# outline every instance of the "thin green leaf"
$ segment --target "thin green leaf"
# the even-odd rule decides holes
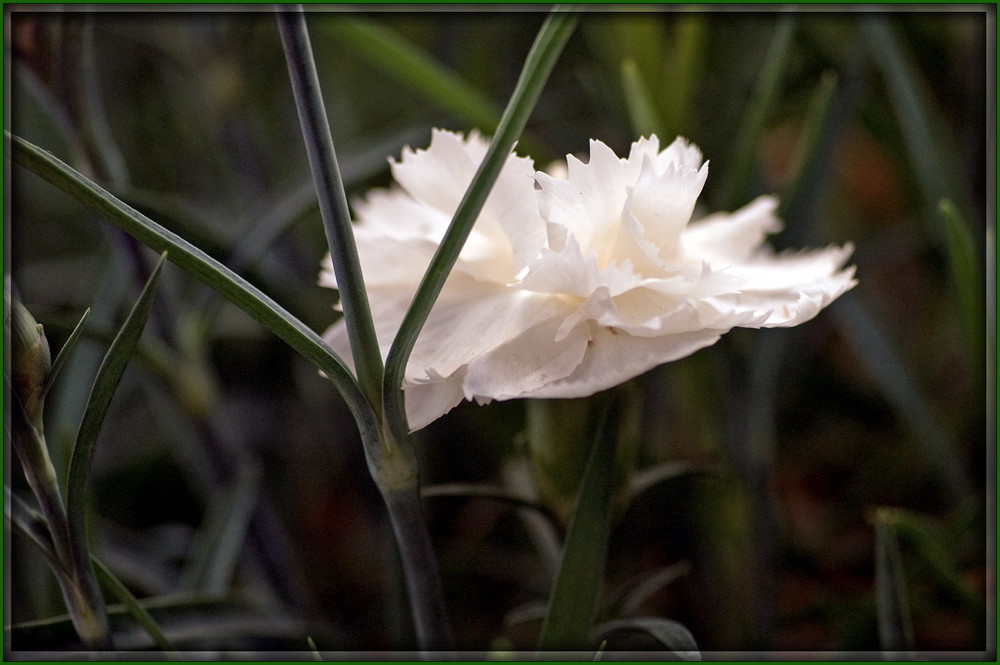
[[[74,577],[81,588],[85,612],[92,612],[100,623],[106,625],[104,602],[100,594],[89,551],[86,521],[89,493],[89,482],[93,458],[99,433],[113,397],[143,330],[154,300],[153,296],[160,272],[166,257],[164,253],[155,267],[140,296],[105,356],[96,376],[71,456],[67,485],[67,519]]]
[[[726,187],[722,201],[730,208],[742,203],[748,195],[755,166],[757,146],[765,124],[777,99],[781,81],[788,63],[796,17],[791,13],[784,13],[779,18],[758,80],[754,88],[739,126],[740,130],[736,138],[730,168],[726,175]]]
[[[944,485],[958,501],[967,503],[972,500],[971,486],[955,453],[951,434],[936,415],[910,375],[887,336],[875,320],[855,297],[840,298],[829,310],[836,319],[839,327],[886,398],[906,423],[914,439],[919,445],[926,459],[938,469]]]
[[[81,28],[79,70],[81,85],[83,116],[82,130],[91,155],[96,158],[100,171],[116,186],[126,186],[130,180],[126,162],[115,140],[108,118],[101,89],[94,39],[94,14],[84,14],[84,19]]]
[[[968,353],[973,365],[978,367],[982,359],[983,337],[983,319],[981,279],[972,233],[967,222],[949,199],[942,199],[938,205],[938,211],[945,227],[950,270],[954,292],[964,329]]]
[[[897,509],[892,514],[897,535],[899,542],[907,546],[907,552],[912,552],[914,558],[926,564],[936,577],[953,597],[963,603],[971,615],[981,614],[983,610],[980,600],[972,593],[963,579],[960,568],[954,556],[943,544],[953,542],[953,537],[944,531],[928,517],[907,510]]]
[[[621,397],[615,395],[605,413],[593,443],[568,530],[558,574],[550,596],[546,618],[542,628],[539,643],[539,650],[581,649],[586,647],[601,598],[604,570],[611,525],[612,502],[615,484],[615,474],[609,472],[615,465],[619,427],[619,415],[622,411]]]
[[[43,395],[47,394],[51,388],[57,375],[67,361],[80,338],[84,330],[87,321],[91,311],[89,307],[84,313],[80,320],[74,328],[52,363],[49,375],[46,378]]]
[[[708,471],[711,467],[703,462],[687,460],[680,460],[663,463],[638,472],[630,476],[628,489],[631,500],[652,488],[660,483],[675,479],[690,474]]]
[[[874,12],[865,14],[860,20],[861,29],[867,39],[869,52],[876,65],[880,68],[915,170],[928,206],[936,205],[943,198],[965,202],[968,198],[955,181],[955,175],[962,172],[959,168],[960,161],[953,148],[958,143],[946,136],[946,126],[935,111],[925,83],[911,53],[907,51],[883,15]],[[935,224],[930,229],[936,237],[941,238]]]
[[[204,524],[198,532],[192,545],[191,566],[186,570],[181,583],[182,588],[201,591],[222,592],[228,587],[240,557],[245,548],[247,532],[259,499],[260,487],[260,470],[255,463],[241,464],[232,487],[224,489],[219,497],[210,504]]]
[[[188,645],[194,648],[203,648],[208,641],[216,643],[234,638],[267,638],[287,640],[288,648],[301,643],[301,636],[306,629],[301,620],[267,614],[248,599],[229,596],[222,597],[199,594],[174,594],[138,600],[138,604],[150,614],[175,649],[183,649]],[[71,623],[66,614],[44,619],[16,624],[9,627],[10,642],[18,644],[18,648],[25,651],[49,651],[60,648],[80,648]],[[107,609],[117,648],[124,651],[153,649],[157,645],[124,604],[114,604]]]
[[[180,656],[174,649],[162,630],[150,613],[145,609],[123,583],[102,563],[96,558],[92,558],[92,562],[100,580],[108,590],[116,596],[136,622],[142,626],[169,660],[179,660]]]
[[[876,535],[875,572],[876,597],[880,645],[883,650],[893,652],[909,650],[913,648],[913,630],[906,590],[906,583],[897,539],[895,510],[883,508],[876,512],[874,522]],[[905,658],[905,653],[894,654]]]
[[[707,32],[707,23],[703,14],[692,13],[679,13],[675,16],[674,41],[673,55],[664,64],[668,72],[668,79],[663,87],[667,94],[661,95],[661,106],[665,123],[665,133],[668,137],[677,134],[684,135],[690,133],[690,120],[694,106],[696,84],[702,80],[701,69]]]
[[[278,6],[277,18],[301,126],[337,282],[359,386],[378,416],[381,410],[380,391],[383,373],[383,364],[363,278],[344,187],[339,169],[302,6]]]
[[[643,603],[662,589],[690,572],[692,567],[689,561],[681,561],[643,576],[637,583],[622,590],[620,597],[608,604],[618,608],[620,614],[628,615],[638,610]]]
[[[59,570],[58,558],[44,518],[42,514],[30,507],[19,497],[13,494],[9,487],[5,485],[4,490],[5,496],[4,513],[7,521],[22,532],[39,549],[49,566],[55,571]]]
[[[561,525],[556,515],[547,507],[504,488],[480,484],[464,483],[446,483],[430,486],[426,486],[421,489],[422,498],[443,497],[480,498],[508,504],[514,507],[533,511],[547,519],[557,530]]]
[[[790,171],[791,175],[789,183],[781,193],[781,207],[778,214],[787,218],[787,213],[795,208],[804,192],[813,190],[815,184],[810,176],[813,169],[817,163],[817,157],[821,156],[825,132],[829,125],[829,117],[838,84],[838,78],[835,72],[824,71],[814,91],[804,119],[802,133],[794,154]]]
[[[98,213],[154,251],[169,250],[170,260],[211,287],[258,321],[324,372],[341,393],[362,431],[376,437],[377,426],[372,409],[360,391],[354,378],[343,362],[318,335],[241,277],[186,241],[115,198],[111,194],[44,150],[5,130],[5,152],[18,163]]]
[[[93,384],[84,415],[79,428],[70,464],[67,492],[67,506],[70,538],[75,547],[85,548],[87,539],[85,522],[89,493],[89,482],[93,457],[96,447],[97,439],[113,397],[140,338],[153,303],[159,276],[167,255],[164,251],[135,304],[106,353]]]
[[[633,132],[642,136],[647,136],[664,131],[664,124],[651,93],[641,72],[632,59],[624,59],[621,65],[621,78],[625,102]]]
[[[639,618],[622,619],[601,624],[596,630],[597,637],[605,639],[613,634],[623,632],[643,632],[651,636],[685,661],[701,661],[701,655],[695,639],[686,627],[675,621],[659,618],[643,617]]]
[[[351,51],[407,88],[419,94],[434,105],[454,113],[472,125],[490,134],[496,126],[500,116],[490,99],[460,76],[422,49],[416,46],[391,29],[360,17],[339,15],[323,23],[323,29]]]
[[[385,416],[395,438],[403,440],[408,433],[402,389],[406,364],[418,336],[483,206],[502,167],[523,129],[560,54],[576,25],[577,16],[566,8],[556,7],[545,21],[527,57],[519,79],[488,150],[456,212],[446,233],[430,264],[398,331],[387,357],[382,391]]]

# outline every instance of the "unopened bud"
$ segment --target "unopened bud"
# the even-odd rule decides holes
[[[11,379],[13,386],[31,422],[37,429],[41,430],[45,386],[52,364],[49,346],[42,325],[37,323],[29,311],[9,295],[5,294],[11,306],[8,323],[11,336]]]

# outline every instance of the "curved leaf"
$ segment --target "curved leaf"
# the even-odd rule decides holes
[[[595,631],[598,639],[606,639],[613,634],[624,632],[643,632],[651,636],[684,660],[693,661],[701,661],[701,655],[695,640],[689,630],[678,622],[662,618],[642,617],[612,621],[602,624]]]

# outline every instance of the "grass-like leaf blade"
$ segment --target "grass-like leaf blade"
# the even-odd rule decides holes
[[[99,434],[114,395],[140,338],[153,303],[156,287],[166,256],[164,251],[135,304],[106,353],[94,381],[72,453],[67,486],[67,512],[71,544],[77,551],[77,557],[85,550],[87,537],[85,524],[92,462]]]
[[[750,188],[756,160],[756,149],[765,124],[778,96],[779,88],[788,64],[796,18],[793,14],[785,13],[777,20],[773,36],[759,77],[745,111],[735,143],[730,169],[726,174],[726,186],[722,199],[724,207],[732,208],[744,201]]]
[[[913,630],[906,590],[905,576],[898,544],[894,510],[884,508],[877,511],[874,518],[876,538],[876,568],[875,573],[876,599],[880,645],[883,650],[891,652],[899,652],[911,649],[913,645]],[[905,655],[897,653],[897,657]]]
[[[621,77],[625,103],[628,111],[631,126],[634,133],[643,136],[664,132],[664,124],[648,85],[634,60],[626,59],[621,63]]]
[[[938,469],[943,484],[958,502],[969,502],[972,496],[970,483],[956,455],[952,435],[930,406],[883,329],[862,304],[849,295],[833,305],[830,310],[837,320],[839,329],[849,341],[884,396],[906,423],[915,441],[928,462]]]
[[[889,98],[897,115],[914,170],[929,208],[936,205],[943,198],[949,198],[961,205],[967,198],[966,192],[960,189],[953,175],[964,172],[958,166],[961,162],[952,147],[958,144],[947,135],[946,127],[934,108],[924,80],[912,54],[904,47],[896,32],[883,15],[873,12],[864,15],[860,20],[861,29],[866,38],[870,56],[883,75]],[[941,239],[940,230],[931,224],[928,229],[936,239]]]
[[[434,105],[452,112],[473,126],[490,134],[497,126],[500,115],[489,98],[448,67],[392,29],[360,17],[338,15],[323,24],[323,29],[349,50]]]
[[[611,524],[612,502],[615,485],[615,474],[609,472],[615,465],[619,427],[618,416],[622,412],[620,396],[615,396],[607,408],[593,443],[571,519],[555,584],[552,590],[539,642],[539,650],[578,650],[586,647],[601,598],[605,563]]]
[[[597,627],[596,632],[599,639],[605,639],[613,634],[623,632],[642,632],[651,636],[682,659],[688,661],[701,661],[701,655],[694,637],[686,627],[678,622],[662,618],[648,617],[640,617],[610,621]]]
[[[65,364],[83,333],[91,312],[89,307],[84,313],[53,361],[49,374],[46,378],[44,389],[46,395],[51,388],[57,375]]]
[[[969,356],[975,366],[981,362],[983,342],[983,297],[977,259],[973,237],[967,222],[950,199],[942,199],[938,205],[938,212],[945,226],[950,271],[958,309],[963,325]]]
[[[21,531],[39,549],[46,561],[56,572],[60,568],[57,555],[43,515],[29,506],[19,497],[11,492],[10,488],[5,485],[4,490],[5,497],[4,514],[7,522]]]
[[[101,562],[96,557],[92,557],[92,562],[99,579],[110,592],[115,595],[138,624],[142,626],[169,660],[180,660],[179,656],[154,618],[139,602],[127,587]]]

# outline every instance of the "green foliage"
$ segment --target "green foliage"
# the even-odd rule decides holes
[[[692,658],[717,651],[946,650],[974,657],[985,649],[989,567],[982,550],[989,513],[982,444],[995,438],[993,372],[979,365],[995,344],[994,310],[982,306],[995,270],[995,230],[988,209],[984,72],[987,18],[978,14],[720,13],[648,7],[626,12],[558,14],[549,24],[516,86],[520,64],[543,17],[533,12],[308,12],[315,57],[314,119],[329,114],[331,135],[306,139],[337,159],[316,179],[329,205],[318,205],[274,16],[264,13],[89,14],[11,11],[11,121],[4,148],[11,168],[9,281],[58,351],[43,384],[44,430],[13,400],[9,436],[14,451],[5,504],[12,549],[10,643],[14,656],[78,646],[83,607],[64,602],[84,588],[74,576],[86,552],[111,599],[107,623],[118,649],[278,653],[413,649],[406,586],[392,555],[392,528],[414,544],[425,519],[434,542],[411,545],[422,571],[439,559],[456,646],[465,649],[501,648],[511,658],[548,644],[605,660],[636,644]],[[779,192],[786,229],[773,239],[776,248],[855,242],[859,287],[800,331],[736,333],[710,349],[637,379],[634,462],[618,465],[593,439],[596,402],[583,402],[561,427],[562,497],[554,502],[529,468],[532,404],[463,405],[413,437],[413,462],[419,462],[426,512],[413,491],[390,498],[410,510],[401,527],[372,492],[359,442],[407,445],[399,383],[412,345],[511,144],[539,158],[582,152],[593,137],[622,150],[640,134],[656,131],[667,142],[678,132],[700,145],[712,163],[703,208],[736,208],[759,194]],[[320,209],[337,207],[340,235],[349,236],[349,202],[387,181],[386,158],[423,145],[432,126],[496,132],[494,148],[456,217],[386,365],[365,389],[316,332],[335,320],[330,293],[314,286],[325,241]],[[160,283],[125,324],[129,336],[104,353],[149,276]],[[575,515],[567,533],[552,510],[558,502]],[[184,272],[153,269],[161,251]]]
[[[603,576],[611,524],[612,499],[615,486],[615,474],[607,472],[615,466],[617,445],[619,437],[619,416],[623,410],[620,398],[611,401],[598,425],[569,525],[559,569],[551,595],[539,642],[539,649],[547,651],[579,648],[587,643],[603,590]]]

